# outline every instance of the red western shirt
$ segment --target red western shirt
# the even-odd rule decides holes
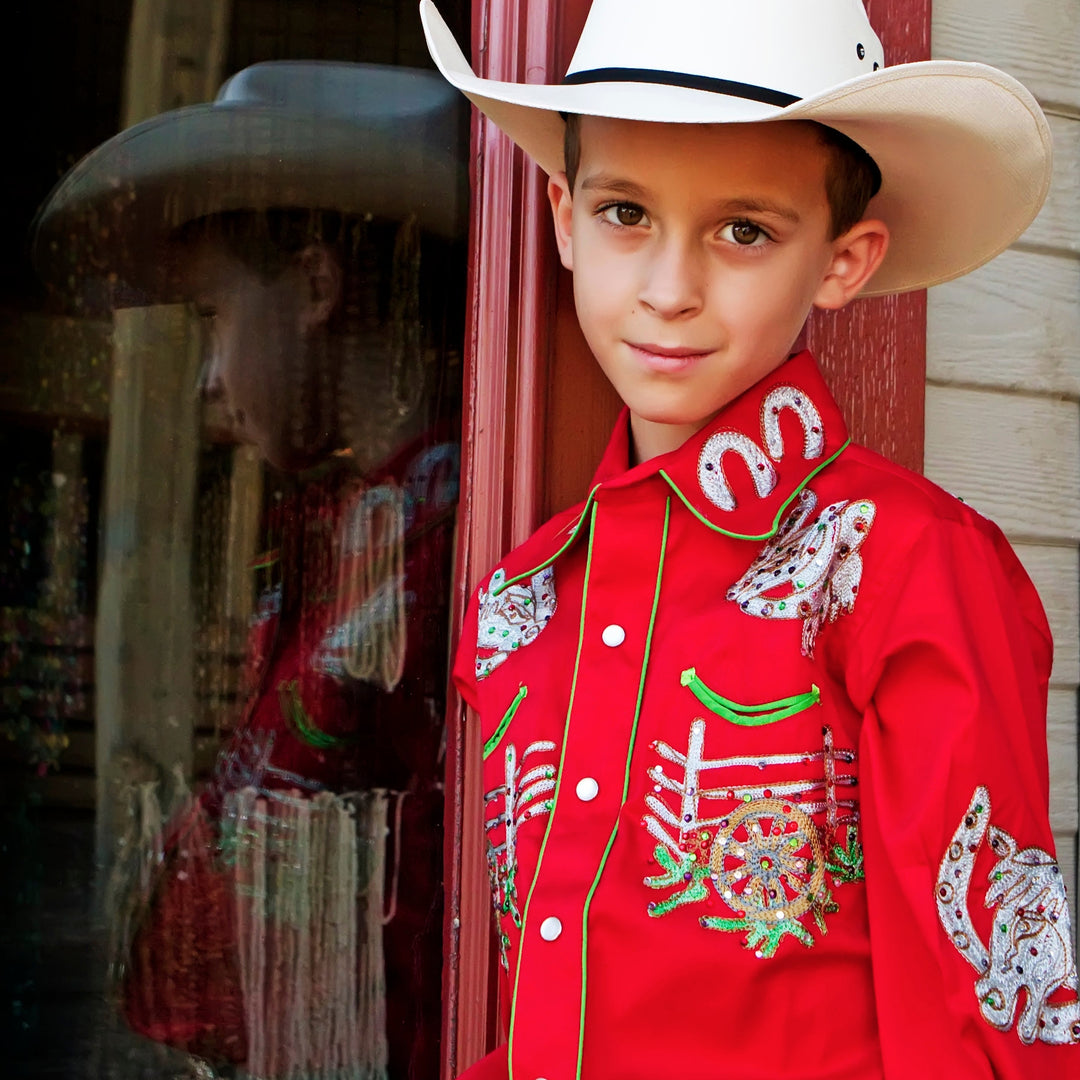
[[[454,677],[482,726],[488,859],[510,1008],[508,1044],[466,1074],[529,1080],[654,1080],[658,1077],[829,1080],[1080,1077],[1080,1006],[1068,906],[1049,827],[1045,710],[1052,646],[1040,599],[997,527],[929,482],[853,444],[810,355],[802,352],[747,392],[678,450],[631,468],[627,416],[621,417],[585,503],[552,519],[483,581],[470,607]]]

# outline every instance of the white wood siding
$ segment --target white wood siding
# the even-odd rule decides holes
[[[1056,643],[1048,717],[1051,784],[1051,818],[1059,860],[1069,883],[1076,926],[1078,815],[1077,687],[1080,682],[1080,2],[1066,0],[934,0],[932,45],[933,57],[987,62],[1016,75],[1035,93],[1047,111],[1055,143],[1054,179],[1048,202],[1036,222],[1012,249],[968,277],[929,291],[927,357],[926,474],[998,522],[1013,542],[1046,607]]]

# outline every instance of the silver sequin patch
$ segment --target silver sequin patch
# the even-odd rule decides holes
[[[1036,847],[1020,849],[1011,835],[990,824],[991,804],[987,788],[978,786],[940,866],[936,895],[939,919],[957,950],[978,973],[975,991],[983,1018],[998,1030],[1009,1031],[1015,1020],[1018,1037],[1028,1045],[1038,1040],[1056,1044],[1080,1043],[1080,1005],[1077,972],[1066,892],[1060,869],[1051,855]],[[991,871],[984,904],[995,911],[990,941],[985,944],[979,939],[968,910],[968,892],[976,858],[987,835],[995,863]],[[1059,989],[1071,990],[1074,1000],[1060,1004],[1047,1001]],[[1024,1005],[1017,1020],[1016,1013],[1021,989],[1024,993]]]
[[[725,511],[734,510],[737,504],[724,473],[722,461],[725,454],[732,452],[742,458],[749,470],[758,498],[764,498],[770,494],[778,481],[774,467],[760,447],[744,434],[730,429],[714,433],[706,442],[699,456],[698,469],[698,479],[703,492],[710,502]]]
[[[557,607],[553,567],[546,567],[527,581],[520,581],[504,588],[506,573],[501,567],[491,575],[488,591],[481,589],[479,597],[477,652],[475,669],[477,680],[484,679],[503,663],[511,653],[534,642],[552,617]]]
[[[810,489],[804,489],[790,514],[741,578],[727,591],[727,599],[737,603],[744,613],[765,619],[802,619],[802,654],[812,657],[818,633],[824,625],[853,610],[861,579],[862,561],[858,552],[872,528],[877,509],[870,500],[841,501],[829,505],[811,521],[818,499]]]
[[[780,428],[780,415],[783,409],[793,410],[804,428],[803,457],[809,461],[821,456],[824,450],[825,439],[822,418],[816,406],[804,392],[793,386],[779,386],[770,391],[762,403],[761,416],[761,427],[765,446],[772,459],[780,462],[784,453],[784,446]]]

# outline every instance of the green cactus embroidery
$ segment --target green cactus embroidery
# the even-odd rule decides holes
[[[666,873],[645,879],[645,884],[652,888],[680,887],[682,891],[671,895],[663,901],[649,903],[648,910],[649,916],[660,917],[680,906],[709,899],[709,892],[705,882],[711,872],[708,863],[699,863],[693,853],[681,852],[682,858],[677,860],[665,846],[658,844],[652,856]]]
[[[832,877],[834,884],[839,885],[865,880],[863,849],[859,840],[857,827],[852,824],[846,828],[846,847],[842,847],[839,843],[835,843],[826,862],[826,869]]]

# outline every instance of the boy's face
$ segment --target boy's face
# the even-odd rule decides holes
[[[291,468],[290,439],[295,390],[289,381],[304,361],[300,323],[301,285],[287,274],[268,284],[214,241],[202,241],[192,252],[186,270],[195,305],[208,328],[207,354],[202,381],[206,396],[223,400],[238,436],[257,445],[263,456],[278,468]]]
[[[791,123],[739,125],[660,124],[582,116],[580,164],[574,193],[569,192],[564,175],[553,176],[549,186],[562,262],[573,271],[576,310],[589,347],[629,410],[639,460],[676,448],[732,400],[786,360],[812,306],[842,307],[880,261],[888,237],[880,225],[880,250],[868,273],[855,283],[848,241],[866,222],[834,241],[824,183],[828,154],[810,125]]]
[[[186,287],[207,327],[207,353],[200,385],[205,397],[223,401],[237,436],[258,446],[262,455],[275,467],[291,471],[308,467],[321,457],[325,433],[311,430],[301,399],[318,373],[313,370],[309,342],[320,320],[314,284],[301,256],[274,280],[266,281],[215,241],[207,238],[188,250],[182,268]]]

